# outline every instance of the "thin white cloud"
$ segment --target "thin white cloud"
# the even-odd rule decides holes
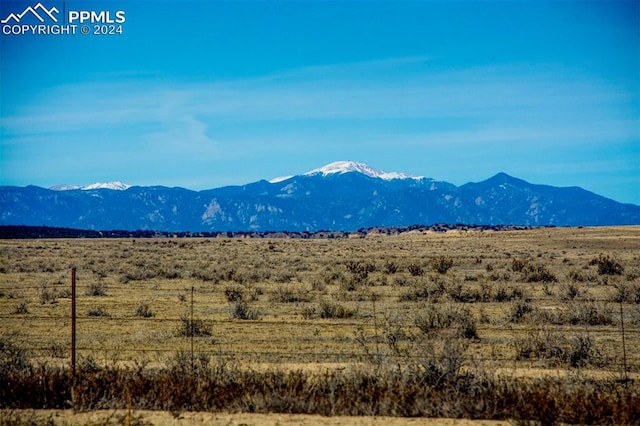
[[[140,142],[142,147],[165,157],[170,158],[177,152],[181,153],[181,156],[199,156],[204,155],[214,159],[218,154],[218,144],[207,134],[208,126],[201,121],[190,115],[183,115],[164,122],[159,130],[144,134],[141,138]]]
[[[557,123],[552,123],[541,127],[521,125],[488,126],[484,125],[473,129],[435,131],[420,133],[405,134],[399,133],[378,135],[379,143],[384,144],[386,139],[394,138],[396,146],[407,147],[443,145],[456,149],[467,146],[498,146],[506,144],[524,144],[539,150],[545,147],[559,148],[565,146],[578,146],[588,143],[594,143],[602,145],[607,140],[611,143],[627,143],[637,138],[637,122],[632,120],[624,120],[605,119],[598,121],[584,122],[577,126],[563,126]]]
[[[631,95],[590,81],[522,70],[517,67],[475,69],[453,72],[430,73],[427,66],[421,75],[413,70],[407,78],[400,69],[396,78],[360,79],[350,72],[345,76],[344,69],[357,69],[361,74],[368,65],[371,74],[390,65],[383,61],[353,65],[321,67],[311,70],[293,71],[272,78],[231,81],[220,83],[176,84],[168,88],[144,84],[141,90],[136,82],[111,84],[107,83],[90,84],[55,92],[36,107],[26,105],[21,114],[2,118],[3,132],[10,134],[27,134],[31,132],[62,132],[106,126],[140,124],[153,125],[181,115],[199,116],[201,121],[230,120],[242,122],[304,120],[434,118],[452,118],[462,120],[484,120],[503,126],[506,120],[517,122],[533,122],[536,128],[543,122],[565,120],[564,126],[574,126],[581,120],[590,121],[608,112],[612,104],[626,102]],[[100,103],[86,101],[86,93],[99,94]],[[406,61],[411,64],[419,63],[418,59]],[[319,77],[304,80],[304,75]]]

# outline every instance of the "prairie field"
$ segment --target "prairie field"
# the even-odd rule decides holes
[[[536,420],[587,423],[633,423],[640,420],[640,396],[636,385],[640,377],[640,227],[604,227],[600,228],[544,228],[512,231],[432,232],[331,239],[187,238],[0,240],[0,377],[5,383],[0,408],[152,409],[156,410],[268,412],[334,415],[374,415]],[[76,270],[76,375],[71,374],[71,268]],[[27,386],[43,382],[44,399],[24,393]],[[149,394],[155,379],[166,389]],[[184,392],[198,396],[186,399]]]

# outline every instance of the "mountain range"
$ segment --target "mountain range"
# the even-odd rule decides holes
[[[288,176],[241,185],[199,191],[159,186],[130,186],[121,182],[102,183],[83,186],[59,185],[51,188],[0,186],[0,225],[47,226],[99,230],[215,231],[290,231],[355,230],[363,228],[408,226],[416,224],[457,223],[484,225],[569,226],[640,225],[640,206],[620,203],[577,187],[557,187],[535,184],[501,173],[481,182],[469,183],[459,186],[425,177],[379,171],[365,164],[348,161],[339,161],[300,175]]]

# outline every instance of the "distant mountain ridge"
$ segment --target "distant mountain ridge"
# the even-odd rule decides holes
[[[129,186],[120,182],[71,188],[47,189],[33,186],[21,187],[0,186],[0,225],[48,226],[96,230],[139,230],[208,232],[215,231],[280,231],[313,232],[323,230],[347,231],[376,227],[393,227],[442,223],[479,225],[561,226],[640,225],[640,206],[619,203],[577,187],[562,188],[533,184],[501,172],[485,181],[458,186],[429,178],[380,171],[362,163],[343,161],[330,164],[303,174],[201,191],[193,191],[181,188]]]
[[[65,184],[57,185],[50,187],[49,189],[58,191],[79,190],[107,189],[116,190],[125,190],[132,186],[119,181],[113,181],[111,182],[98,182],[91,184],[83,186],[79,185],[69,185]]]

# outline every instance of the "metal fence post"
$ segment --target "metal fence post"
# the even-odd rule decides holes
[[[191,289],[191,344],[191,374],[193,377],[194,373],[194,317],[193,319],[194,311],[194,286],[192,286]]]
[[[74,266],[71,271],[71,366],[72,372],[75,376],[76,366],[76,269]]]

